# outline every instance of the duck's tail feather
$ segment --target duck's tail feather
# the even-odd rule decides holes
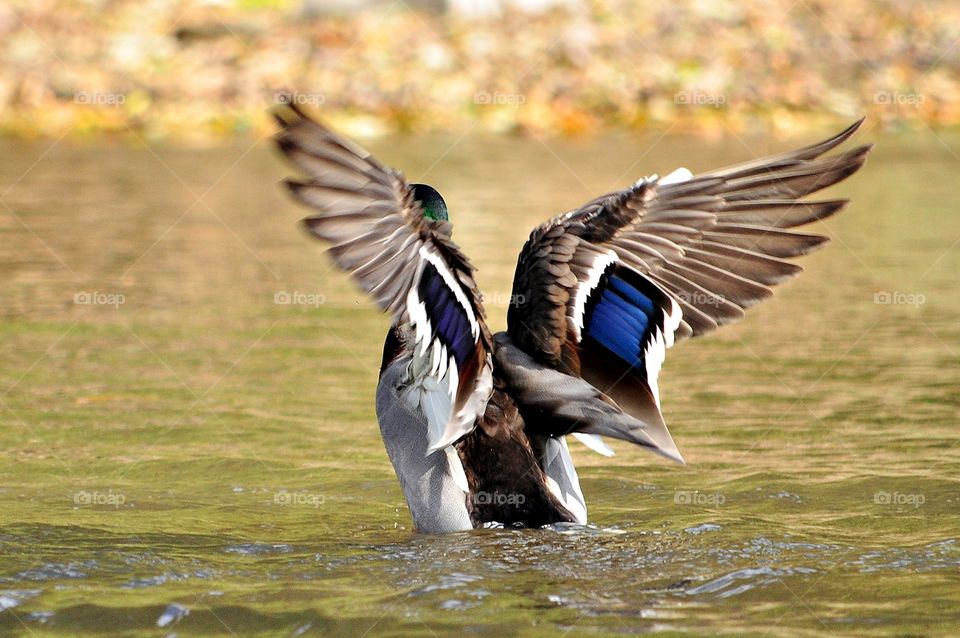
[[[576,432],[611,437],[634,443],[680,463],[684,461],[657,409],[643,411],[643,418],[637,418],[626,413],[611,399],[584,379],[563,373],[540,363],[515,345],[505,332],[495,335],[496,370],[511,396],[517,404],[528,430],[534,433],[557,437]]]

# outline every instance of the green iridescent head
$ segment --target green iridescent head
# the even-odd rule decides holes
[[[444,221],[449,221],[447,207],[444,200],[437,190],[428,185],[416,183],[412,185],[414,197],[420,204],[425,217],[433,220]]]

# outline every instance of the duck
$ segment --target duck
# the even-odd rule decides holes
[[[696,175],[682,167],[662,177],[652,175],[551,218],[532,230],[517,259],[505,331],[491,335],[471,262],[453,240],[448,204],[432,185],[408,182],[400,171],[384,165],[357,143],[340,135],[290,101],[273,112],[278,125],[275,144],[297,173],[283,182],[292,198],[310,211],[301,224],[311,236],[329,244],[328,255],[392,320],[383,345],[375,407],[380,433],[417,533],[448,533],[494,526],[535,528],[559,524],[587,525],[587,506],[568,443],[572,438],[605,457],[614,454],[605,439],[624,440],[682,465],[683,458],[664,421],[657,380],[668,350],[678,342],[699,337],[737,320],[803,269],[792,260],[825,244],[825,236],[795,229],[838,213],[849,203],[846,199],[804,199],[855,174],[863,165],[872,145],[829,153],[856,134],[863,119],[823,142]]]

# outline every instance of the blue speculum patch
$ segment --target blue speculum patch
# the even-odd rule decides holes
[[[428,318],[443,343],[453,355],[459,369],[463,368],[464,363],[473,352],[474,340],[469,320],[464,310],[435,267],[431,264],[426,264],[418,288],[419,297],[425,304]]]
[[[592,296],[600,295],[590,313],[586,333],[633,367],[643,365],[642,344],[656,312],[656,307],[652,301],[633,286],[617,276],[610,276],[600,285],[604,288],[595,290]]]

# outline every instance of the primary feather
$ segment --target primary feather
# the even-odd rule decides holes
[[[658,374],[668,348],[679,338],[701,335],[742,317],[746,309],[773,295],[771,287],[794,277],[802,268],[786,259],[805,254],[826,242],[824,236],[794,231],[795,227],[834,214],[847,203],[842,200],[804,202],[799,199],[844,179],[862,166],[870,147],[864,146],[833,156],[822,156],[853,135],[860,123],[817,145],[698,175],[681,168],[662,179],[653,175],[550,220],[533,230],[518,259],[507,328],[515,347],[529,354],[538,364],[589,382],[606,400],[645,424],[648,431],[660,431],[668,456],[674,456],[660,409]],[[639,437],[635,428],[614,428],[610,435],[650,447],[649,435]],[[552,414],[535,422],[549,432],[556,429]],[[573,428],[581,432],[595,431],[598,427],[586,421]]]
[[[278,147],[307,178],[285,182],[296,199],[317,211],[302,221],[311,234],[333,243],[329,251],[336,264],[346,271],[398,322],[412,329],[414,347],[405,399],[409,406],[419,409],[428,419],[428,454],[443,449],[472,430],[492,391],[491,337],[484,321],[482,306],[472,278],[473,268],[451,239],[451,226],[446,220],[427,215],[415,195],[415,188],[398,172],[384,166],[363,149],[310,119],[292,103],[276,112],[281,131],[277,138]]]

